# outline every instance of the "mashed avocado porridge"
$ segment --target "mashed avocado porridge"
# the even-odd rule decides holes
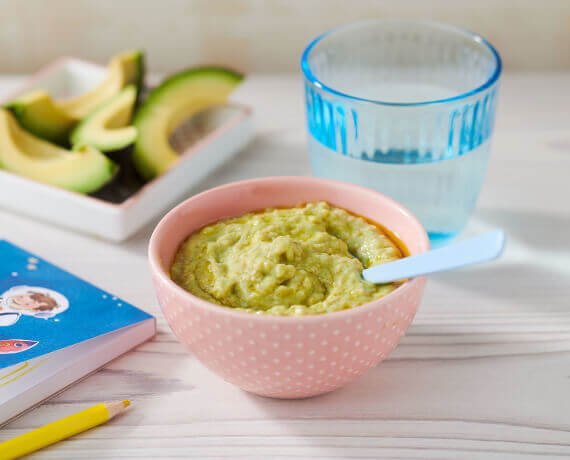
[[[364,281],[359,273],[365,268],[402,258],[400,250],[380,228],[353,214],[324,202],[316,202],[292,208],[266,210],[220,221],[205,227],[190,236],[180,247],[171,268],[171,277],[179,285],[191,293],[213,303],[249,312],[277,315],[305,315],[339,311],[360,305],[383,296],[394,290],[398,284],[375,285]]]

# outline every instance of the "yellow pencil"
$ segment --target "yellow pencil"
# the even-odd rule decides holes
[[[0,459],[12,459],[20,457],[64,439],[104,423],[117,415],[130,405],[129,400],[102,403],[29,432],[10,440],[0,443]]]

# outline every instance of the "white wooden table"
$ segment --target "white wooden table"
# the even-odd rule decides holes
[[[157,337],[0,430],[1,441],[103,400],[131,398],[134,404],[126,414],[101,427],[46,449],[36,455],[45,458],[185,457],[202,458],[470,458],[498,459],[547,457],[570,458],[570,74],[522,74],[504,76],[492,158],[478,208],[464,235],[502,226],[510,238],[503,260],[489,266],[431,277],[421,309],[406,337],[389,359],[354,384],[326,396],[294,402],[259,398],[232,387],[205,369],[176,342],[159,311],[146,262],[146,248],[152,224],[123,244],[108,243],[0,211],[0,234],[158,316]],[[247,149],[201,184],[200,190],[231,181],[266,175],[309,175],[300,80],[298,76],[253,76],[238,95],[256,109],[258,136]],[[12,88],[18,78],[0,78],[0,97]]]

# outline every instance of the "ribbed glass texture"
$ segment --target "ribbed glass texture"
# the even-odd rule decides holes
[[[455,27],[436,23],[401,20],[372,20],[341,27],[324,34],[310,44],[302,57],[311,163],[315,175],[348,181],[376,189],[401,202],[420,218],[436,245],[454,236],[463,228],[474,208],[480,190],[489,156],[501,65],[500,58],[492,46],[479,36]]]

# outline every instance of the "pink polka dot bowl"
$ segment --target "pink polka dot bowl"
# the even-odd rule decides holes
[[[296,206],[302,203],[323,200],[379,223],[398,236],[412,255],[427,251],[429,247],[428,236],[418,220],[401,205],[381,194],[365,188],[337,181],[305,177],[272,177],[233,183],[209,190],[185,201],[173,209],[160,221],[150,240],[149,259],[157,296],[165,317],[176,337],[209,369],[227,381],[249,392],[276,398],[304,398],[332,391],[353,381],[378,364],[394,349],[407,330],[416,312],[422,297],[426,278],[420,277],[409,280],[381,299],[344,311],[312,316],[284,317],[254,314],[212,304],[185,291],[169,278],[169,268],[179,246],[189,234],[215,221],[270,207]]]

